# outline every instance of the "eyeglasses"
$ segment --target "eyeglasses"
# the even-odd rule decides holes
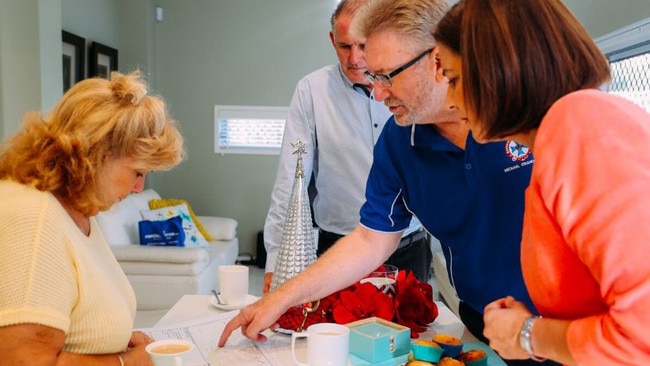
[[[398,68],[391,72],[387,74],[374,74],[369,71],[365,71],[364,75],[372,84],[376,81],[384,87],[388,88],[392,86],[391,79],[395,77],[408,68],[417,62],[432,51],[433,47],[425,51],[410,61]]]

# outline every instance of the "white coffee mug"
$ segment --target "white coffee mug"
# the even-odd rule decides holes
[[[167,339],[165,340],[159,340],[151,343],[145,347],[146,352],[148,353],[152,361],[155,366],[183,366],[183,361],[189,364],[189,361],[186,356],[194,349],[194,344],[186,340],[172,339]]]
[[[219,267],[219,272],[220,300],[224,302],[227,305],[239,305],[245,303],[248,294],[249,286],[249,267],[242,265],[223,265]]]
[[[306,332],[296,333],[292,333],[291,347],[291,351],[294,361],[297,365],[320,366],[348,366],[349,342],[349,329],[347,326],[334,323],[318,323],[308,327]],[[303,337],[307,338],[307,363],[302,362],[297,359],[295,346],[296,340],[296,339]]]

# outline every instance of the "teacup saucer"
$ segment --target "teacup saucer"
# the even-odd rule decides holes
[[[252,303],[259,299],[259,297],[252,295],[248,294],[244,303],[237,304],[231,305],[233,304],[218,304],[215,297],[213,296],[210,297],[210,304],[215,307],[221,310],[229,311],[234,310],[239,310]]]

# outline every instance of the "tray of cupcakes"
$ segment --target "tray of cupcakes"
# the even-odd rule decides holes
[[[465,345],[459,338],[446,334],[435,334],[431,340],[425,339],[414,340],[411,344],[411,352],[407,366],[492,366],[489,362],[488,352],[485,348],[488,347],[478,342],[467,342]],[[489,351],[493,356],[499,358],[490,349]]]

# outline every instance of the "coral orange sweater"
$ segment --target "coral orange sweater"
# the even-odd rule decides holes
[[[584,90],[567,95],[554,104],[542,121],[534,144],[536,159],[530,185],[526,193],[526,206],[522,247],[522,265],[527,286],[538,311],[545,317],[572,320],[567,335],[569,350],[579,365],[650,365],[650,115],[632,103],[596,90]]]

